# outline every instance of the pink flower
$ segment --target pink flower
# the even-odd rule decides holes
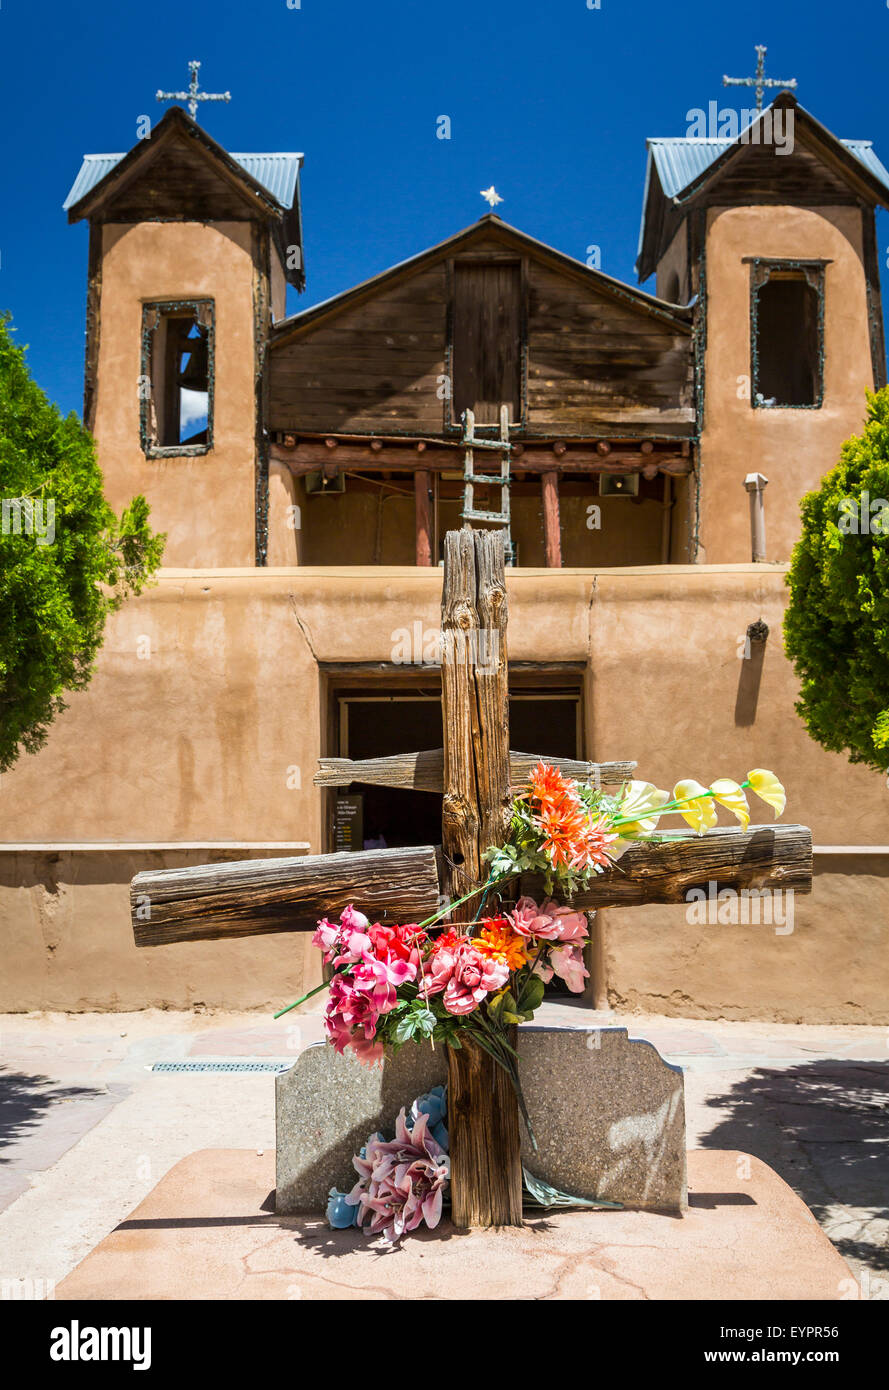
[[[330,984],[330,995],[325,1014],[325,1030],[336,1051],[342,1053],[353,1044],[353,1035],[360,1035],[364,1041],[374,1040],[379,1011],[374,1005],[373,999],[367,994],[354,989],[349,979],[342,975],[335,975]]]
[[[371,1216],[371,1234],[382,1234],[387,1242],[392,1243],[405,1233],[414,1230],[424,1221],[430,1229],[437,1227],[441,1216],[443,1192],[449,1177],[449,1157],[428,1132],[428,1115],[422,1112],[408,1130],[405,1111],[403,1107],[396,1120],[396,1137],[387,1143],[377,1134],[370,1138],[362,1155],[352,1160],[360,1179],[346,1199],[349,1204],[359,1206],[357,1223],[360,1227]]]
[[[559,930],[559,921],[547,911],[547,906],[539,908],[531,897],[525,896],[518,900],[514,912],[505,914],[516,933],[527,938],[533,937],[544,940],[555,940]]]
[[[424,994],[443,993],[443,1003],[448,1012],[455,1015],[463,1015],[473,1012],[489,993],[497,991],[505,985],[509,977],[509,968],[506,962],[498,958],[484,955],[476,948],[469,937],[458,937],[442,942],[432,955],[425,969]]]
[[[339,949],[340,954],[333,964],[337,965],[356,962],[366,954],[372,953],[372,941],[364,932],[369,925],[368,918],[348,905],[340,915],[340,924],[333,924],[326,918],[319,921],[311,943],[323,951],[325,962],[330,963]]]
[[[340,927],[325,918],[319,921],[315,932],[312,938],[312,945],[320,949],[324,952],[325,961],[329,961],[338,942]]]
[[[343,927],[348,930],[366,931],[370,924],[368,918],[363,914],[355,910],[353,906],[349,903],[340,915],[340,920]]]
[[[541,907],[541,912],[550,915],[556,922],[556,939],[563,943],[572,943],[587,942],[589,934],[588,921],[585,913],[581,911],[576,911],[567,906],[560,906],[554,902],[547,902]]]
[[[397,1004],[397,989],[400,985],[415,980],[417,968],[413,963],[390,957],[386,960],[374,958],[364,959],[349,973],[348,978],[351,988],[368,997],[377,1013],[387,1013]]]
[[[586,914],[550,900],[538,907],[532,898],[526,896],[519,900],[513,913],[506,913],[507,919],[517,933],[527,938],[542,940],[569,942],[585,941],[589,935]]]
[[[584,980],[589,974],[583,962],[582,948],[578,945],[562,944],[550,948],[547,961],[557,975],[564,980],[571,992],[582,993],[584,988]]]

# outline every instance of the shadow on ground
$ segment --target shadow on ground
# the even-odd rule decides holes
[[[30,1136],[38,1129],[52,1107],[64,1102],[80,1101],[103,1095],[104,1089],[79,1086],[61,1086],[46,1076],[13,1071],[0,1067],[0,1164],[11,1161],[10,1150],[22,1140]]]
[[[758,1157],[773,1167],[807,1204],[843,1256],[880,1270],[889,1270],[889,1244],[885,1243],[889,1212],[889,1062],[820,1060],[779,1069],[759,1068],[733,1085],[729,1092],[711,1097],[706,1104],[730,1114],[699,1140],[703,1148],[738,1149]]]

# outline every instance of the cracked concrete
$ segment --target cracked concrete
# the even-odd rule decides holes
[[[435,1232],[422,1230],[392,1250],[357,1230],[331,1232],[321,1218],[264,1216],[261,1197],[275,1177],[271,1156],[240,1150],[210,1150],[193,1154],[170,1172],[129,1219],[112,1232],[58,1288],[59,1299],[119,1298],[345,1300],[417,1299],[632,1300],[665,1299],[840,1299],[856,1287],[847,1267],[799,1199],[766,1165],[749,1158],[749,1175],[739,1183],[739,1153],[698,1150],[689,1155],[689,1185],[705,1199],[681,1217],[638,1211],[576,1212],[527,1217],[522,1228],[460,1232],[444,1220]]]
[[[292,1059],[300,1049],[321,1037],[321,1017],[311,1014],[274,1022],[266,1014],[178,1013],[152,1010],[134,1014],[0,1016],[0,1280],[43,1280],[58,1284],[118,1223],[123,1222],[174,1164],[200,1149],[246,1149],[267,1159],[274,1149],[274,1079],[271,1073],[152,1073],[153,1061]],[[885,1122],[889,1101],[889,1051],[885,1029],[852,1025],[812,1026],[724,1022],[596,1013],[572,1004],[544,1004],[535,1022],[620,1025],[655,1044],[666,1059],[684,1067],[689,1149],[741,1151],[767,1163],[808,1204],[819,1224],[862,1282],[865,1298],[889,1298],[889,1144]]]

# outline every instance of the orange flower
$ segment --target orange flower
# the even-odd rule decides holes
[[[533,770],[528,785],[528,796],[539,803],[541,808],[554,810],[564,803],[578,805],[578,799],[572,783],[567,779],[558,768],[540,761]]]
[[[543,851],[555,867],[577,867],[585,857],[585,842],[589,827],[588,818],[581,805],[562,802],[559,806],[542,808],[536,819],[543,837]]]
[[[500,959],[512,970],[517,970],[528,961],[526,940],[513,930],[505,918],[500,917],[492,919],[485,919],[485,924],[479,934],[474,940],[474,944],[482,954]]]

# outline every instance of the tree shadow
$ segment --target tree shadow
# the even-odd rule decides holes
[[[805,1202],[821,1225],[827,1226],[833,1243],[843,1256],[880,1269],[889,1269],[889,1248],[860,1229],[867,1219],[889,1220],[889,1062],[821,1059],[784,1068],[759,1068],[734,1084],[729,1092],[709,1097],[707,1106],[731,1113],[699,1140],[701,1147],[744,1150],[770,1165]],[[841,1230],[843,1207],[849,1208],[847,1234]]]
[[[104,1089],[80,1086],[61,1086],[47,1076],[13,1071],[0,1066],[0,1164],[12,1161],[9,1151],[18,1142],[36,1131],[49,1110],[58,1103],[91,1098],[104,1094]]]

